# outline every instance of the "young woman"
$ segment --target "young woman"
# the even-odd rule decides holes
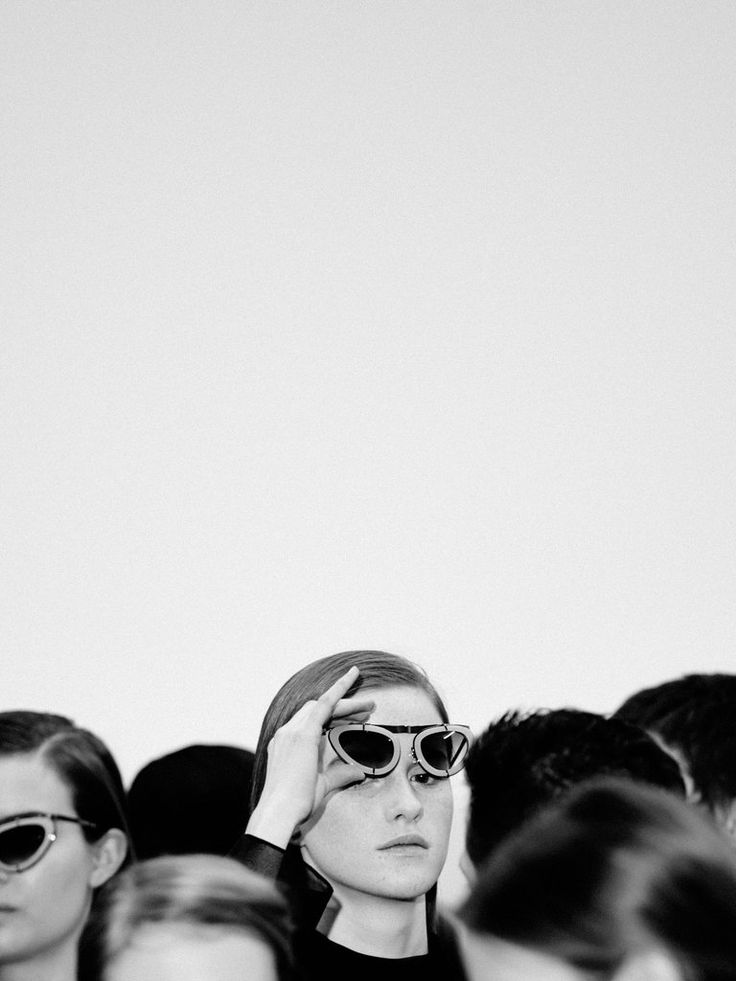
[[[115,762],[102,741],[62,716],[24,711],[0,712],[0,981],[73,981],[76,977],[78,940],[89,911],[93,891],[114,875],[127,859],[127,834],[124,788]]]
[[[736,978],[736,856],[726,838],[690,806],[666,792],[622,781],[608,780],[582,786],[499,845],[487,861],[460,915],[467,929],[461,942],[471,981],[731,981]]]
[[[308,978],[323,978],[338,970],[356,979],[380,970],[383,980],[463,976],[452,933],[434,915],[435,886],[445,860],[452,817],[452,793],[448,777],[461,768],[470,741],[467,727],[450,724],[445,706],[422,670],[402,657],[377,651],[352,651],[325,658],[303,668],[283,685],[266,713],[256,753],[253,782],[252,815],[237,855],[252,867],[275,875],[288,885],[298,926],[297,963]]]
[[[162,856],[138,863],[110,881],[97,896],[81,942],[79,981],[266,981],[285,981],[290,975],[290,939],[285,906],[273,883],[247,870],[234,860],[213,855]]]

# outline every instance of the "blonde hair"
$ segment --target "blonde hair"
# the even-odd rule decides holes
[[[126,949],[139,929],[149,924],[173,924],[222,928],[242,931],[262,939],[273,951],[280,977],[287,976],[291,965],[290,944],[291,928],[285,904],[273,882],[247,869],[233,859],[212,855],[197,854],[182,856],[164,856],[151,859],[133,865],[100,891],[81,941],[79,981],[103,981],[107,966]]]

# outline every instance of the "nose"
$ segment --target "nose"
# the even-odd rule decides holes
[[[383,779],[386,787],[386,796],[385,801],[386,815],[390,821],[399,818],[403,818],[408,821],[415,821],[422,816],[424,808],[420,798],[406,771],[398,766],[392,773]]]

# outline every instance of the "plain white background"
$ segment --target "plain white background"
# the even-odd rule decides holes
[[[453,718],[480,728],[506,707],[573,705],[608,712],[636,688],[690,671],[735,669],[735,359],[736,7],[728,0],[709,2],[294,2],[9,2],[2,4],[0,386],[1,614],[2,706],[61,711],[99,733],[112,747],[128,780],[150,758],[194,740],[254,745],[267,702],[284,679],[309,660],[338,650],[372,646],[404,653],[424,665],[450,704]],[[447,896],[462,888],[448,866]]]

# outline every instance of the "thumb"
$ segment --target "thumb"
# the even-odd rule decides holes
[[[361,783],[366,779],[366,775],[363,770],[356,766],[347,764],[342,764],[338,766],[332,766],[325,775],[326,791],[328,793],[334,790],[344,788],[351,784]]]

